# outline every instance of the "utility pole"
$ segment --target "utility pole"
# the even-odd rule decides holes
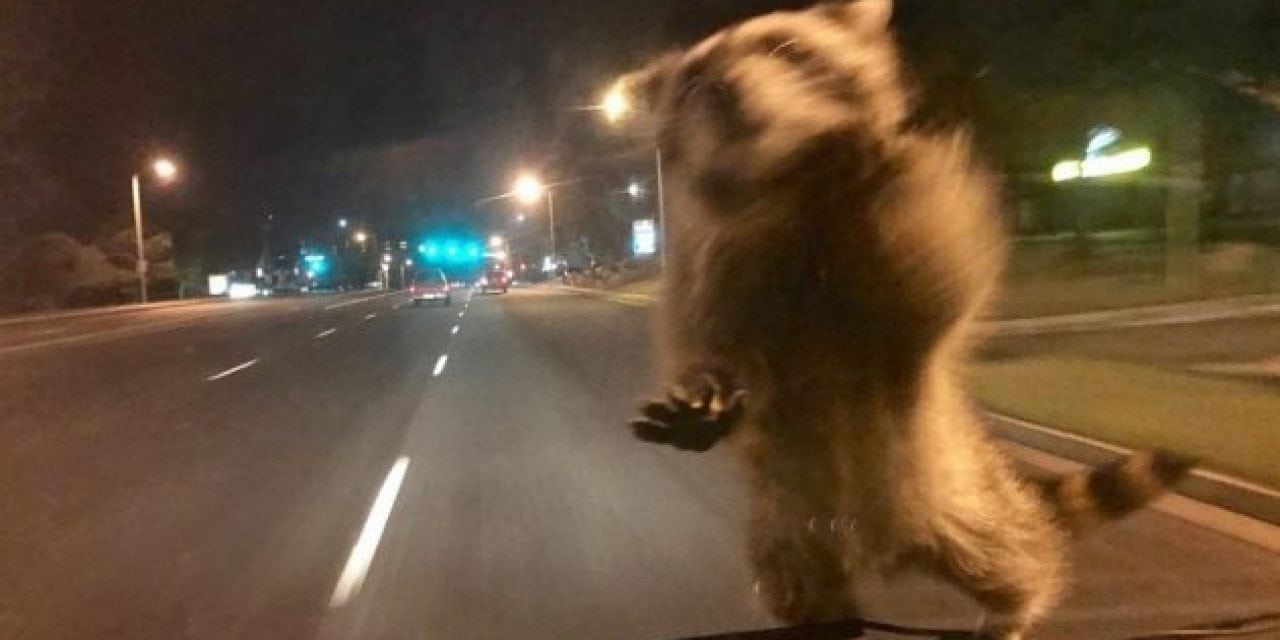
[[[140,303],[148,303],[147,262],[145,256],[145,248],[143,236],[143,228],[140,187],[140,179],[138,174],[134,173],[131,179],[135,233],[136,255],[136,273],[138,278],[139,296]]]

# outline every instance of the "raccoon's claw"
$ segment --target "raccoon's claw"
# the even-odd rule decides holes
[[[707,451],[730,433],[743,414],[746,394],[745,390],[735,390],[727,395],[719,381],[710,375],[702,374],[693,384],[674,387],[665,401],[651,401],[643,404],[640,409],[642,416],[631,421],[630,425],[635,436],[643,441],[674,446],[679,449],[700,452]]]

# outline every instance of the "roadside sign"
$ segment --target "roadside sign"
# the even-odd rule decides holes
[[[643,256],[653,256],[656,252],[656,227],[653,219],[643,219],[633,221],[632,238],[632,247],[633,255],[640,257]]]
[[[212,296],[218,296],[227,295],[229,288],[229,278],[227,274],[212,274],[208,276],[208,293]]]

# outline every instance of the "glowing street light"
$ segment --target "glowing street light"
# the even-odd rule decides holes
[[[490,248],[501,248],[505,242],[503,237],[498,235],[491,235],[488,241]]]
[[[366,242],[368,238],[368,234],[363,231],[357,231],[353,236],[354,241],[362,245]]]
[[[642,194],[642,189],[638,183],[633,182],[629,184],[627,189],[627,193],[630,197],[634,199],[638,199]]]
[[[531,174],[522,174],[516,181],[513,188],[513,193],[519,201],[525,204],[535,204],[542,198],[543,194],[548,192],[546,186],[536,177]]]
[[[166,182],[172,181],[176,178],[178,171],[176,164],[168,158],[159,158],[153,164],[153,170],[158,178]]]
[[[344,229],[348,228],[348,220],[345,218],[340,218],[337,223],[339,228]]]
[[[605,94],[599,106],[606,120],[611,123],[618,123],[628,116],[633,109],[630,97],[623,82],[619,81],[612,86]]]
[[[534,175],[525,172],[516,181],[511,193],[521,202],[528,205],[536,204],[545,194],[547,205],[549,225],[550,251],[552,256],[556,255],[553,191]]]
[[[131,178],[131,184],[134,212],[136,255],[136,271],[139,283],[139,298],[142,303],[148,302],[148,285],[147,276],[148,266],[145,255],[140,177],[139,173],[134,173]],[[164,183],[172,182],[176,178],[178,171],[176,164],[172,160],[165,158],[159,158],[152,163],[152,169],[159,180]]]

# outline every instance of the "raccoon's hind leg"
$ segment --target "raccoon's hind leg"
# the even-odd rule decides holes
[[[748,555],[755,574],[755,590],[775,617],[792,625],[833,621],[856,616],[858,612],[851,589],[851,575],[842,560],[843,538],[845,532],[833,527],[829,509],[818,498],[824,494],[804,491],[806,486],[812,488],[822,480],[812,469],[794,470],[775,468],[771,477],[757,476],[753,484],[752,513],[748,537]]]
[[[773,615],[786,623],[797,624],[832,621],[855,616],[858,611],[849,592],[849,577],[841,562],[837,546],[821,539],[807,529],[806,522],[780,519],[768,520],[757,517],[749,534],[749,557],[756,576],[755,589]]]
[[[1062,591],[1065,569],[1064,546],[1066,542],[1064,535],[1046,522],[1032,524],[1021,518],[1009,522],[963,523],[938,533],[942,540],[928,552],[934,556],[930,563],[943,577],[979,602],[987,611],[981,630],[982,636],[994,640],[1022,640],[1027,632],[1058,600]]]

